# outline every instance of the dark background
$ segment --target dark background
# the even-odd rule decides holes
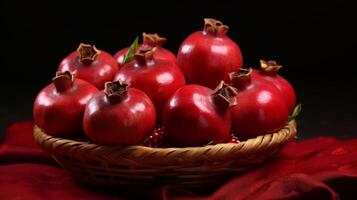
[[[95,44],[99,48],[114,54],[118,50],[129,45],[134,38],[144,32],[156,32],[169,39],[164,46],[175,52],[185,37],[195,31],[202,29],[204,16],[219,19],[230,27],[228,35],[241,46],[245,66],[257,66],[259,59],[275,59],[285,66],[280,72],[295,86],[299,102],[303,103],[303,111],[298,120],[300,138],[307,138],[319,135],[332,135],[343,138],[357,137],[357,85],[355,80],[357,33],[355,29],[357,16],[353,6],[343,1],[291,1],[279,2],[265,1],[259,2],[219,1],[215,2],[201,1],[169,1],[165,2],[113,1],[81,2],[75,1],[68,3],[49,1],[45,2],[2,0],[0,5],[1,25],[1,55],[0,59],[1,73],[0,122],[1,132],[11,122],[31,119],[33,100],[40,89],[50,82],[60,61],[82,42]]]

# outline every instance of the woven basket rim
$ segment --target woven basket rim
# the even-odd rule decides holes
[[[41,130],[38,126],[34,125],[34,136],[35,140],[42,148],[51,153],[70,154],[74,154],[81,157],[96,158],[108,160],[123,159],[129,159],[134,162],[139,163],[145,162],[147,164],[158,164],[177,163],[186,164],[188,159],[192,162],[218,160],[226,160],[231,156],[239,157],[250,154],[258,153],[262,151],[275,148],[286,143],[286,142],[296,138],[296,124],[294,120],[292,120],[283,128],[275,133],[263,135],[236,143],[226,143],[196,147],[181,147],[157,148],[135,145],[130,146],[108,145],[101,145],[88,142],[84,142],[61,138],[48,135]]]

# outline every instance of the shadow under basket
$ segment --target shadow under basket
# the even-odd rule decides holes
[[[296,139],[296,121],[290,121],[285,127],[276,133],[263,135],[235,144],[231,143],[211,145],[200,147],[170,148],[153,148],[141,146],[124,146],[110,145],[112,146],[99,145],[88,142],[82,142],[50,136],[45,133],[37,126],[34,127],[34,134],[35,140],[40,147],[52,154],[53,158],[76,179],[85,182],[103,185],[118,186],[122,186],[141,185],[145,186],[164,185],[174,185],[186,187],[193,187],[218,184],[235,174],[247,169],[255,166],[270,158],[280,150],[287,142]]]

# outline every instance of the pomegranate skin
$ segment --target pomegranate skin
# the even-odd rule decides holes
[[[82,120],[86,104],[90,99],[98,90],[96,87],[86,81],[79,79],[75,79],[72,86],[65,91],[61,92],[57,91],[54,83],[50,84],[41,90],[37,96],[34,103],[33,108],[33,116],[35,124],[37,125],[44,131],[49,135],[58,136],[73,134],[83,131],[82,126]]]
[[[118,65],[119,70],[124,64],[124,57],[126,53],[129,49],[131,47],[127,47],[125,48],[124,48],[118,51],[114,54],[114,58],[116,61]],[[141,43],[139,46],[140,49],[141,45]]]
[[[73,52],[63,59],[58,67],[58,71],[64,72],[65,71],[70,71],[76,74],[76,77],[87,81],[93,84],[99,89],[103,89],[106,81],[112,81],[118,69],[116,61],[113,56],[106,52],[102,50],[98,50],[98,55],[94,57],[91,61],[83,62],[79,59],[79,52],[78,52],[82,45],[90,46],[92,45],[81,44],[77,51]]]
[[[183,74],[180,68],[178,67],[176,62],[172,62],[167,60],[160,60],[155,57],[156,53],[155,49],[151,49],[151,50],[140,55],[139,56],[140,52],[136,54],[134,61],[126,64],[119,70],[114,79],[131,85],[131,86],[141,90],[147,94],[155,105],[158,121],[160,121],[161,115],[167,101],[172,95],[175,91],[185,85],[185,79]]]
[[[269,82],[263,79],[258,79],[251,75],[252,71],[250,68],[248,74],[243,75],[248,79],[232,81],[233,86],[238,89],[238,93],[236,96],[237,102],[237,106],[230,108],[230,112],[232,124],[232,131],[236,133],[239,138],[247,139],[252,138],[257,136],[274,132],[284,127],[288,119],[289,112],[280,92],[276,87]]]
[[[238,45],[226,36],[226,31],[216,27],[218,29],[214,34],[208,30],[200,31],[193,33],[186,38],[181,45],[178,52],[177,57],[178,62],[185,76],[187,83],[192,84],[198,84],[206,86],[212,89],[216,87],[221,80],[223,80],[227,73],[239,70],[243,66],[243,61],[241,51]],[[207,25],[207,22],[205,22],[205,29]]]
[[[228,106],[221,106],[215,100],[213,95],[213,90],[203,86],[192,84],[194,85],[186,85],[175,92],[166,105],[163,115],[163,122],[170,144],[177,146],[198,146],[210,143],[226,143],[230,138],[230,129],[231,125],[230,116],[228,110]]]
[[[161,37],[157,34],[148,34],[144,32],[142,35],[143,39],[143,43],[138,45],[138,49],[154,47],[156,47],[156,54],[155,52],[154,56],[156,59],[172,61],[173,62],[177,62],[176,57],[172,52],[162,47],[163,43],[166,42],[166,38]],[[118,64],[119,69],[125,64],[124,61],[124,57],[126,53],[129,49],[131,47],[126,47],[126,48],[119,50],[114,56]]]
[[[261,66],[262,66],[260,70],[254,70],[253,72],[253,76],[256,76],[257,79],[260,78],[264,79],[276,86],[281,93],[288,107],[289,113],[292,113],[296,105],[296,94],[292,86],[288,81],[278,74],[279,69],[283,66],[277,65],[275,61],[267,61],[261,60]],[[268,68],[272,68],[274,70],[268,70]]]
[[[129,88],[125,94],[121,95],[120,100],[114,101],[114,102],[102,91],[98,93],[88,102],[83,119],[83,127],[86,134],[93,142],[100,144],[111,145],[111,144],[126,145],[133,145],[140,144],[153,130],[155,126],[156,115],[154,106],[148,96],[143,92],[134,88]]]

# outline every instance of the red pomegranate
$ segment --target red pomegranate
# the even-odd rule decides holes
[[[176,62],[173,62],[166,60],[159,59],[155,57],[156,51],[156,47],[150,47],[146,48],[140,48],[138,52],[134,56],[134,61],[126,64],[119,70],[114,79],[115,80],[119,80],[143,91],[148,95],[154,104],[156,109],[157,117],[160,118],[163,109],[167,101],[176,90],[185,85],[185,81],[184,76],[181,71]]]
[[[271,133],[280,129],[284,126],[288,119],[289,112],[283,98],[283,96],[277,88],[269,82],[265,80],[252,77],[252,68],[247,69],[240,69],[239,71],[231,73],[230,76],[232,85],[238,89],[238,93],[236,96],[237,102],[237,106],[230,108],[231,119],[232,123],[232,131],[236,133],[239,137],[245,139],[255,137],[264,134]]]
[[[224,143],[229,141],[230,137],[230,131],[231,123],[228,108],[235,105],[235,100],[234,96],[236,93],[234,88],[226,84],[222,81],[215,90],[199,85],[188,85],[181,88],[175,92],[166,105],[163,115],[163,122],[170,144],[177,146],[195,146],[204,145],[210,143]]]
[[[254,70],[253,74],[258,78],[262,78],[270,82],[278,88],[278,89],[282,94],[282,99],[283,97],[289,109],[289,113],[292,113],[295,107],[296,103],[296,95],[294,90],[292,86],[288,81],[278,74],[279,69],[282,68],[282,65],[278,65],[275,61],[268,61],[260,60],[261,69],[259,70]]]
[[[176,56],[170,51],[162,47],[163,44],[166,40],[166,38],[162,37],[155,33],[156,34],[148,34],[144,32],[142,35],[143,39],[143,43],[139,45],[139,48],[141,48],[157,47],[157,48],[155,55],[153,56],[158,59],[168,60],[176,62]],[[120,68],[125,64],[124,61],[125,54],[127,53],[130,47],[126,47],[126,48],[119,50],[114,56],[118,64],[119,69]]]
[[[93,142],[100,144],[108,144],[131,145],[139,144],[154,130],[156,115],[154,106],[148,96],[143,92],[134,88],[129,88],[129,84],[124,84],[119,81],[105,83],[105,89],[94,95],[92,99],[87,104],[83,120],[83,127],[86,134]]]
[[[53,79],[53,83],[42,89],[36,98],[33,107],[33,116],[35,124],[37,125],[48,134],[55,136],[67,135],[76,133],[82,131],[82,120],[86,104],[89,100],[98,90],[95,86],[81,79],[75,79],[72,73],[68,71],[64,72],[57,72],[55,77]]]
[[[66,71],[70,71],[76,74],[76,77],[80,78],[89,82],[96,86],[99,89],[103,89],[105,82],[113,80],[115,74],[118,70],[117,64],[115,59],[108,53],[102,50],[98,50],[94,45],[85,44],[81,43],[78,48],[77,51],[73,52],[63,59],[59,66],[58,70],[62,72]]]
[[[186,38],[181,45],[178,52],[177,58],[179,65],[183,71],[187,82],[193,84],[200,84],[214,89],[226,75],[230,72],[236,71],[242,67],[242,55],[240,49],[236,43],[226,36],[228,30],[228,26],[224,25],[220,21],[213,19],[204,19],[204,30],[193,33]]]

